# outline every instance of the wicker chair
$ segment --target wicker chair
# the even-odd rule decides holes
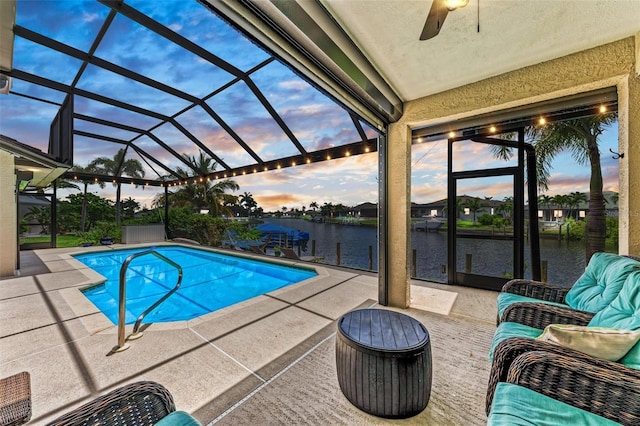
[[[622,424],[631,425],[640,425],[640,371],[626,367],[621,364],[600,359],[557,345],[532,339],[512,338],[502,342],[497,346],[491,371],[486,402],[486,413],[490,413],[491,407],[497,384],[501,382],[512,383],[529,388],[534,391],[583,410]]]
[[[127,385],[112,391],[60,417],[49,424],[49,426],[65,426],[112,425],[116,424],[123,425],[153,425],[176,409],[173,399],[168,390],[158,383],[147,381],[142,381]]]
[[[543,303],[521,302],[517,302],[508,306],[504,311],[501,317],[497,321],[498,325],[503,322],[515,322],[536,328],[543,329],[550,324],[564,324],[587,325],[596,313],[572,309],[567,306],[560,306]],[[556,292],[556,299],[541,299],[541,300],[556,302],[559,298],[564,297],[561,292]],[[525,285],[529,287],[536,286],[542,287],[533,281],[530,281]],[[549,288],[554,286],[544,283],[539,283]],[[512,283],[517,286],[520,283]],[[566,288],[562,290],[570,290]]]
[[[502,322],[515,322],[542,329],[547,325],[557,323],[584,325],[590,321],[597,311],[602,308],[615,297],[615,291],[610,291],[607,297],[601,297],[602,302],[588,311],[575,309],[568,305],[566,300],[571,288],[537,281],[522,279],[515,279],[506,283],[502,289],[502,293],[507,293],[535,300],[515,301],[507,306],[497,318],[498,325]],[[609,265],[615,263],[619,265],[624,265],[617,279],[618,290],[627,274],[634,270],[640,269],[640,263],[637,258],[630,256],[620,256],[607,253],[597,253],[593,257],[582,278],[591,270],[592,287],[604,288],[602,283],[595,282],[594,269],[599,267],[592,264]],[[605,273],[601,268],[597,273]],[[616,288],[615,284],[608,288]],[[588,296],[593,297],[592,293]]]

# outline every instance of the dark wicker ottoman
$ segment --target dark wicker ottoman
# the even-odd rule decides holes
[[[404,418],[413,416],[421,412],[426,407],[430,397],[432,380],[431,349],[428,331],[419,321],[401,313],[380,309],[365,309],[348,312],[339,320],[336,341],[336,354],[337,374],[340,388],[349,401],[361,410],[377,416],[389,418]]]

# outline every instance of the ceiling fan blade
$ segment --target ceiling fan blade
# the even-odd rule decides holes
[[[430,9],[423,29],[419,40],[426,40],[435,37],[440,31],[448,13],[448,9],[445,4],[445,0],[433,0],[433,2]]]

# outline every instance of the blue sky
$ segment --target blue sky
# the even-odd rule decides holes
[[[359,135],[346,111],[277,61],[265,63],[269,55],[228,26],[196,1],[160,1],[126,0],[127,4],[147,14],[167,27],[245,72],[262,64],[251,78],[306,150],[312,151],[359,141]],[[378,200],[377,153],[373,153],[274,171],[235,177],[241,192],[250,192],[264,210],[308,207],[311,202],[351,205]],[[125,17],[118,15],[96,50],[95,56],[200,98],[234,80],[232,74],[175,45]],[[264,161],[296,154],[297,150],[245,83],[238,81],[205,101]],[[87,50],[109,12],[108,8],[95,1],[18,1],[17,24],[36,30],[57,41],[82,50]],[[103,93],[119,101],[138,104],[149,110],[170,116],[189,106],[189,102],[167,94],[93,65],[88,65],[77,83],[78,88],[91,92]],[[49,126],[59,106],[14,95],[0,96],[0,133],[46,151],[49,137]],[[412,152],[412,199],[416,202],[429,202],[446,197],[446,141],[414,145]],[[177,123],[186,128],[232,168],[251,164],[255,161],[199,105],[176,116]],[[14,67],[68,85],[72,83],[82,62],[43,48],[23,38],[15,37]],[[148,130],[161,122],[157,119],[103,104],[77,95],[75,101],[76,112]],[[588,167],[578,166],[567,154],[556,159],[549,194],[588,190]],[[74,163],[84,166],[96,156],[112,157],[123,145],[75,136]],[[601,139],[605,190],[617,190],[618,174],[617,162],[608,153],[610,147],[617,152],[617,130],[614,126]],[[197,154],[198,149],[174,125],[162,124],[151,132],[168,143],[178,153]],[[476,146],[466,146],[456,152],[456,165],[462,169],[496,164],[491,155]],[[14,79],[12,91],[58,103],[64,99],[64,93]],[[464,189],[469,195],[501,197],[509,195],[510,185],[486,180],[467,184]],[[134,143],[168,167],[180,166],[179,162],[147,136],[142,136]],[[75,129],[129,140],[135,137],[134,133],[76,120]],[[148,206],[157,191],[123,185],[123,197],[132,197]],[[103,190],[94,184],[92,191],[109,198],[115,198],[115,189],[109,184]],[[165,171],[144,163],[147,178],[155,178]],[[376,132],[362,122],[368,137],[374,137]],[[135,152],[129,150],[128,157],[142,160]]]

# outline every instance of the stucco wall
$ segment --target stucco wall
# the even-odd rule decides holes
[[[619,102],[619,150],[626,154],[620,162],[620,253],[640,256],[640,129],[640,78],[636,72],[636,38],[632,37],[612,43],[494,77],[465,86],[405,103],[403,117],[389,127],[388,165],[388,203],[395,208],[389,219],[390,235],[389,257],[389,302],[390,306],[405,307],[409,305],[409,241],[411,129],[428,124],[466,117],[538,102],[604,87],[617,87]],[[635,161],[635,168],[628,165]]]
[[[15,224],[17,223],[17,211],[15,199],[15,184],[14,161],[13,156],[5,151],[0,150],[0,224],[4,224],[0,228],[0,277],[12,276],[15,275],[15,269],[17,261],[17,232]]]

